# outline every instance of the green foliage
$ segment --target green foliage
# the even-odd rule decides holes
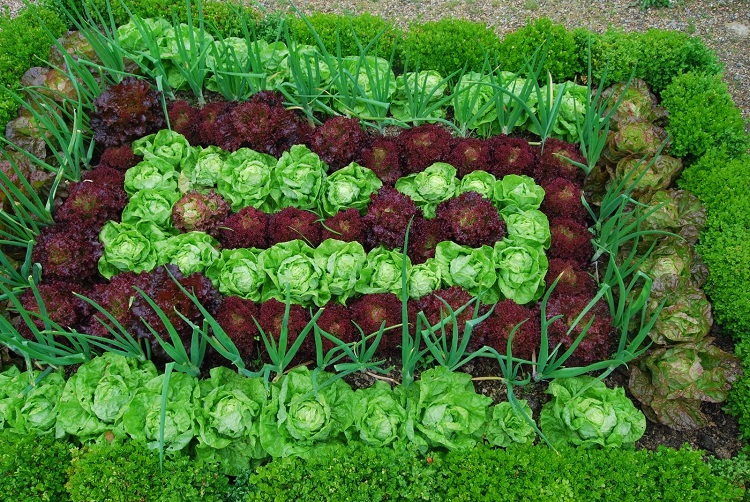
[[[493,450],[478,448],[465,453],[451,452],[439,468],[442,474],[445,501],[486,500],[496,497],[506,500],[519,500],[537,498],[548,500],[636,500],[644,496],[654,500],[682,500],[687,492],[693,500],[741,500],[742,492],[712,473],[701,457],[702,452],[684,448],[680,450],[661,448],[657,451],[593,450],[563,448],[559,456],[552,450],[540,447],[521,447],[505,450]]]
[[[0,16],[0,86],[16,89],[23,74],[31,67],[41,65],[42,61],[47,60],[52,42],[44,28],[45,25],[55,37],[59,37],[65,30],[65,26],[56,13],[46,8],[37,8],[33,10],[25,9],[16,17],[12,19]],[[16,117],[18,107],[18,103],[3,91],[0,95],[0,125],[4,126],[10,120]]]
[[[329,447],[316,449],[307,462],[295,457],[279,459],[259,468],[255,473],[250,475],[247,502],[275,500],[294,500],[298,502],[316,502],[322,500],[333,502],[364,502],[388,500],[435,500],[435,469],[413,448],[396,448],[368,447],[357,442],[350,446]]]
[[[529,22],[526,26],[506,35],[498,51],[498,61],[502,70],[517,72],[522,71],[527,60],[531,59],[539,49],[538,57],[545,57],[540,75],[545,83],[549,71],[554,82],[561,82],[567,80],[572,80],[584,71],[584,61],[577,50],[576,37],[573,32],[568,32],[563,25],[555,24],[548,18],[540,18],[533,22]]]
[[[505,450],[482,447],[440,455],[436,453],[420,454],[413,449],[398,447],[394,450],[353,445],[316,450],[316,454],[306,461],[294,458],[276,460],[258,469],[241,488],[248,494],[247,501],[274,500],[316,501],[433,500],[469,501],[480,500],[529,500],[533,499],[591,501],[596,500],[636,500],[646,497],[653,500],[683,500],[686,493],[695,501],[724,500],[741,500],[744,490],[726,479],[738,479],[718,472],[702,461],[702,452],[688,449],[675,450],[664,448],[655,451],[593,450],[564,448],[559,455],[545,447],[527,445]]]
[[[623,388],[610,389],[601,381],[593,377],[581,376],[552,381],[547,392],[553,395],[552,400],[545,404],[540,415],[540,423],[544,433],[553,446],[562,447],[568,444],[589,448],[597,445],[610,448],[633,448],[635,442],[642,437],[646,429],[646,420],[644,414],[637,409],[626,395]]]
[[[750,439],[750,379],[746,376],[734,383],[729,395],[726,411],[730,413],[738,418],[742,437],[746,439]],[[740,358],[744,374],[746,375],[750,374],[750,337],[747,337],[735,345],[735,352]],[[750,480],[750,477],[745,478]]]
[[[399,48],[399,57],[411,70],[418,66],[419,70],[435,70],[445,77],[466,67],[467,71],[482,71],[486,55],[490,57],[498,51],[501,45],[499,37],[487,25],[460,19],[444,19],[437,21],[412,25]]]
[[[207,30],[213,35],[220,34],[225,37],[232,36],[243,36],[242,25],[243,20],[249,26],[253,26],[259,17],[258,13],[251,8],[244,7],[240,9],[240,3],[208,0],[202,2],[203,14]],[[107,19],[110,8],[116,24],[121,25],[126,23],[130,20],[130,16],[119,0],[43,0],[42,4],[52,10],[62,19],[66,19],[64,9],[66,8],[72,13],[77,12],[84,13],[87,9],[96,20],[98,11]],[[162,17],[171,20],[174,16],[181,22],[187,22],[187,3],[183,0],[175,2],[168,0],[135,0],[125,3],[132,13],[144,18],[155,17]],[[191,12],[194,17],[198,11],[198,2],[191,1]]]
[[[370,50],[368,54],[388,59],[402,35],[401,31],[391,23],[379,17],[366,13],[355,16],[343,16],[335,14],[317,13],[308,17],[307,19],[328,51],[333,55],[337,55],[339,45],[343,56],[352,56],[361,54],[357,41],[364,47],[377,37],[376,45]],[[300,43],[317,47],[317,42],[307,23],[300,17],[291,17],[289,21],[289,26],[292,37]],[[267,41],[272,41],[276,35],[272,35]],[[270,36],[273,30],[268,30]]]
[[[708,462],[711,467],[714,474],[728,480],[737,486],[747,491],[750,486],[750,448],[746,447],[736,457],[729,459],[718,459],[714,457],[709,458]],[[743,500],[748,500],[747,492]]]
[[[37,437],[32,435],[20,437],[14,434],[6,432],[0,435],[0,492],[4,500],[27,501],[48,501],[63,502],[71,500],[65,488],[66,469],[70,462],[71,455],[68,444],[57,441],[50,435]]]
[[[699,38],[675,31],[652,29],[644,33],[627,33],[616,30],[610,30],[603,34],[592,36],[592,59],[593,73],[597,81],[601,79],[606,66],[607,74],[605,85],[627,81],[634,68],[636,77],[645,80],[654,92],[661,93],[676,76],[692,71],[696,73],[714,75],[720,72],[721,66],[716,56]],[[581,53],[585,58],[588,35],[582,34],[578,36]]]
[[[712,149],[685,170],[680,181],[680,186],[694,192],[706,206],[708,213],[707,227],[701,235],[700,244],[697,249],[711,271],[705,289],[713,304],[715,319],[737,337],[744,337],[750,329],[750,293],[747,286],[750,282],[750,193],[746,190],[750,163],[750,156],[745,155],[735,159],[724,150]]]
[[[719,75],[706,75],[689,72],[675,78],[662,94],[662,105],[669,111],[670,121],[667,129],[672,139],[670,150],[671,155],[682,157],[690,156],[699,157],[712,147],[723,147],[729,155],[735,157],[746,151],[750,145],[741,113],[734,103]]]
[[[155,502],[220,501],[228,486],[228,479],[220,473],[217,465],[194,460],[181,455],[165,458],[161,474],[158,452],[150,450],[142,443],[133,441],[120,444],[94,444],[75,451],[68,471],[69,479],[66,486],[73,502],[106,501],[128,502],[138,500],[146,500]]]

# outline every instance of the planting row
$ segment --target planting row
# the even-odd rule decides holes
[[[470,375],[452,372],[442,367],[426,370],[414,384],[392,387],[384,382],[377,382],[371,387],[353,390],[335,375],[298,366],[266,387],[261,378],[247,378],[223,367],[211,369],[211,377],[201,381],[184,373],[158,374],[152,363],[107,353],[81,366],[66,382],[60,373],[51,373],[30,389],[26,388],[39,374],[20,373],[14,367],[0,375],[3,390],[0,395],[1,427],[23,435],[55,434],[57,438],[72,436],[80,442],[122,441],[126,436],[149,445],[153,450],[192,452],[196,458],[221,462],[223,472],[236,475],[255,466],[268,457],[300,456],[307,459],[317,446],[348,441],[383,447],[399,447],[411,442],[424,454],[430,449],[467,450],[481,442],[504,447],[534,441],[535,433],[531,410],[523,400],[517,412],[508,402],[492,405],[492,400],[475,392]],[[551,382],[548,392],[553,396],[542,410],[538,423],[550,444],[557,447],[572,446],[632,447],[645,431],[646,419],[625,395],[623,389],[609,389],[595,378],[584,376]]]

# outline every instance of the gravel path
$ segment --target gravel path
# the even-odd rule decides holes
[[[501,36],[522,26],[528,21],[545,16],[570,28],[585,27],[597,32],[604,32],[609,26],[626,31],[645,31],[651,28],[676,30],[701,37],[725,65],[724,79],[736,104],[742,111],[746,122],[750,125],[750,0],[685,0],[670,9],[648,9],[643,11],[634,3],[640,0],[346,0],[342,2],[331,2],[327,0],[297,0],[296,5],[306,14],[314,11],[359,14],[367,12],[392,20],[404,27],[415,20],[428,21],[449,17],[462,18],[488,23]],[[260,4],[270,11],[287,10],[289,4],[287,0],[261,0]],[[22,0],[0,0],[0,8],[5,7],[12,14],[24,5]]]

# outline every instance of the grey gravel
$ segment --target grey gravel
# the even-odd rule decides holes
[[[609,27],[625,31],[646,31],[651,28],[674,30],[701,37],[725,65],[724,78],[735,103],[742,111],[746,123],[750,124],[750,0],[685,0],[668,9],[642,9],[632,0],[348,0],[333,3],[326,0],[297,0],[296,4],[304,13],[325,12],[360,14],[367,12],[384,17],[404,27],[417,20],[422,22],[448,18],[461,18],[486,23],[502,36],[540,17],[546,17],[569,28],[583,27],[602,33]],[[261,0],[260,5],[270,11],[289,10],[289,2],[285,0]],[[0,7],[7,8],[10,14],[15,14],[24,5],[22,0],[0,0]]]

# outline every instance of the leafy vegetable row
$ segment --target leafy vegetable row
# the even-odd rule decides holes
[[[177,26],[161,18],[136,18],[116,29],[117,41],[123,52],[148,74],[159,73],[167,78],[161,83],[171,96],[179,90],[193,90],[201,103],[204,89],[222,93],[227,100],[243,100],[259,90],[279,90],[307,113],[343,114],[369,121],[381,121],[390,115],[390,122],[401,124],[429,121],[444,121],[448,108],[452,108],[454,121],[459,127],[470,128],[485,137],[508,131],[500,128],[507,119],[500,115],[514,115],[510,128],[521,128],[546,137],[550,132],[556,137],[572,142],[578,139],[577,125],[586,110],[586,87],[570,82],[539,87],[531,65],[517,74],[507,71],[472,71],[444,76],[434,70],[408,71],[397,77],[387,59],[373,55],[340,55],[332,48],[288,42],[257,39],[248,33],[246,38],[230,37],[216,39],[195,25],[181,24]],[[536,117],[542,114],[559,100],[559,111],[552,123],[543,125]],[[187,66],[203,68],[203,73],[184,70]],[[455,80],[450,94],[446,93],[450,82]],[[308,96],[302,95],[304,88],[313,92]],[[520,77],[519,73],[530,74],[529,79]]]
[[[387,448],[411,441],[423,452],[432,449],[466,450],[481,442],[503,447],[534,441],[530,407],[524,401],[518,414],[505,402],[493,405],[490,398],[476,393],[469,374],[451,372],[442,367],[427,370],[412,386],[391,387],[380,380],[368,388],[354,390],[333,374],[296,367],[266,388],[261,378],[245,378],[226,368],[212,368],[210,378],[199,380],[183,373],[158,374],[152,363],[107,353],[84,364],[66,382],[59,372],[52,373],[29,390],[28,383],[39,374],[21,373],[14,367],[0,374],[0,429],[8,429],[18,434],[55,434],[59,439],[70,435],[83,442],[121,441],[128,437],[168,452],[193,451],[197,458],[220,461],[225,472],[236,475],[270,457],[307,456],[314,446],[349,441]],[[541,427],[553,445],[631,447],[645,433],[645,417],[635,408],[620,389],[612,390],[590,376],[553,381],[550,385],[551,401],[544,407],[540,417]]]

